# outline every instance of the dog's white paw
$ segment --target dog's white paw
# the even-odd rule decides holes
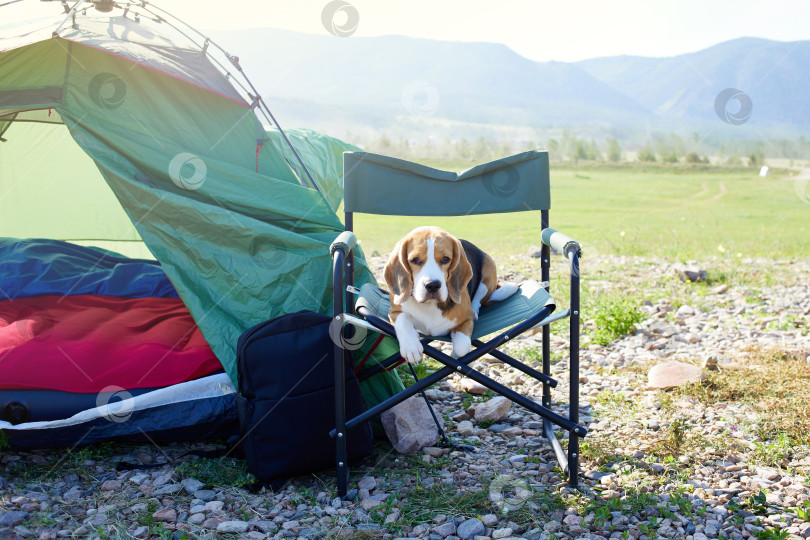
[[[398,337],[400,348],[400,356],[410,363],[418,363],[421,359],[423,351],[423,346],[418,337],[418,334],[414,333],[416,335],[410,335]]]
[[[455,359],[461,357],[469,353],[471,348],[471,337],[461,332],[453,332],[451,336],[452,337],[453,349],[452,355]]]
[[[474,316],[474,320],[477,321],[479,317],[479,312],[481,307],[481,303],[479,301],[475,301],[471,304],[471,308],[473,312]]]

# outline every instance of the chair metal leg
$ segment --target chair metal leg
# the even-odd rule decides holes
[[[345,405],[345,350],[337,339],[334,346],[335,403],[335,412],[337,493],[339,497],[343,497],[347,494],[349,473],[347,449],[347,435]],[[343,252],[339,250],[334,253],[333,266],[333,312],[336,319],[343,313],[343,267],[344,259]]]
[[[570,307],[571,313],[570,317],[569,352],[570,363],[569,368],[570,373],[569,396],[569,420],[575,424],[579,424],[579,349],[580,327],[580,274],[579,257],[575,250],[569,254],[571,273],[570,300]],[[575,488],[578,484],[579,441],[576,433],[569,432],[568,459],[569,466],[568,485]]]
[[[542,352],[543,374],[549,377],[551,376],[550,367],[550,326],[545,326],[542,330]],[[541,250],[541,278],[545,283],[549,283],[550,275],[550,256],[551,254],[549,245],[543,244]],[[543,387],[542,402],[545,407],[551,408],[551,386],[545,383]],[[541,213],[541,226],[543,230],[549,226],[549,211],[544,209]],[[550,286],[547,286],[545,290],[550,291]]]

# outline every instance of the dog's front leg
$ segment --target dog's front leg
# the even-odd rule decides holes
[[[423,351],[423,347],[418,333],[415,329],[408,313],[399,313],[394,322],[395,331],[400,348],[400,356],[410,363],[419,363]]]
[[[455,359],[461,357],[469,353],[471,349],[471,336],[474,324],[471,320],[458,326],[455,330],[451,332],[451,336],[453,347],[452,355]]]

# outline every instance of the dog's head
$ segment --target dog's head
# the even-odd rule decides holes
[[[461,242],[440,227],[420,227],[412,231],[398,242],[387,262],[384,275],[390,291],[394,297],[394,302],[400,304],[411,297],[418,302],[436,301],[444,302],[449,298],[456,303],[460,303],[462,293],[472,277],[472,268],[465,255]]]

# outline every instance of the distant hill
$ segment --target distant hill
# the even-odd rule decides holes
[[[344,126],[346,130],[409,130],[418,136],[420,127],[430,123],[433,134],[459,133],[460,125],[478,129],[494,125],[503,131],[510,126],[549,131],[575,126],[579,132],[615,135],[623,131],[730,130],[715,116],[714,99],[723,88],[737,88],[748,94],[754,103],[749,125],[794,134],[810,130],[810,42],[785,43],[744,37],[694,53],[668,58],[608,57],[574,63],[530,61],[501,44],[436,41],[398,36],[341,38],[264,28],[210,33],[212,37],[241,59],[246,72],[268,102],[291,124]],[[728,133],[753,135],[739,130]]]
[[[576,64],[590,74],[612,88],[627,95],[646,110],[657,116],[708,119],[715,119],[714,101],[718,93],[727,88],[737,88],[750,96],[754,107],[749,123],[753,126],[775,127],[805,131],[810,127],[810,41],[792,42],[779,42],[754,38],[741,38],[719,44],[698,52],[667,58],[648,58],[623,56],[586,60]]]

